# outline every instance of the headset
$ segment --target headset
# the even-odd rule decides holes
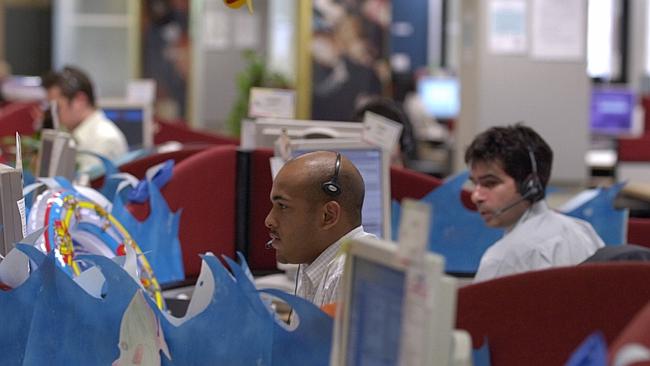
[[[533,150],[531,146],[527,146],[528,153],[531,165],[531,172],[527,178],[519,185],[519,192],[522,196],[524,198],[532,202],[536,202],[544,197],[544,189],[538,174],[536,159]]]
[[[341,163],[341,156],[340,152],[337,152],[334,173],[330,180],[322,183],[321,187],[326,194],[333,197],[338,197],[341,193],[341,189],[338,183],[338,180]]]
[[[531,165],[531,172],[524,181],[521,182],[518,186],[518,191],[522,197],[505,206],[494,211],[495,216],[499,216],[523,202],[527,200],[533,203],[543,198],[545,193],[544,188],[539,177],[537,167],[536,159],[532,147],[528,144],[527,147],[528,153]]]

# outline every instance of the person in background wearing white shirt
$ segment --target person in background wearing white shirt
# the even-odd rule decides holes
[[[296,294],[312,302],[319,307],[339,301],[339,288],[345,261],[344,256],[339,253],[341,245],[345,240],[371,235],[364,232],[361,222],[361,214],[365,191],[364,183],[361,174],[349,159],[339,153],[324,151],[318,151],[305,154],[288,161],[280,170],[274,180],[270,196],[272,207],[265,220],[265,225],[269,229],[272,245],[276,250],[277,260],[281,263],[299,264],[297,279]]]
[[[126,138],[119,128],[111,121],[105,117],[104,113],[96,107],[93,85],[89,77],[82,71],[76,68],[67,66],[62,71],[50,75],[44,83],[47,93],[48,100],[56,102],[60,124],[70,132],[77,145],[77,151],[90,151],[101,155],[113,160],[127,153],[128,149]],[[77,157],[78,171],[82,173],[87,172],[93,165],[98,164],[99,160],[92,156],[78,153]]]
[[[561,214],[550,209],[545,200],[545,189],[549,179],[552,165],[553,153],[549,145],[532,129],[521,124],[504,127],[493,127],[478,135],[465,151],[465,160],[470,170],[470,180],[474,184],[471,197],[485,223],[491,227],[505,228],[505,235],[488,249],[481,259],[474,281],[478,282],[512,274],[558,266],[575,265],[585,260],[605,244],[588,222]]]

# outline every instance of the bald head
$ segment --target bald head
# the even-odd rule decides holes
[[[326,151],[317,151],[302,155],[287,162],[282,169],[281,173],[288,174],[301,186],[306,198],[317,204],[332,201],[338,202],[342,209],[347,223],[353,227],[361,225],[361,213],[365,192],[363,179],[358,170],[348,158],[342,155],[337,180],[340,191],[339,196],[328,195],[322,187],[323,183],[331,180],[335,174],[336,166],[336,152]]]

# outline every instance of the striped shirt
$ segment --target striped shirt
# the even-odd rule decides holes
[[[297,295],[310,301],[320,307],[324,305],[339,301],[339,287],[343,272],[345,260],[345,255],[339,252],[343,242],[352,239],[375,235],[364,232],[363,227],[359,226],[348,233],[331,245],[324,251],[309,265],[303,265],[299,266],[298,284],[296,293]]]

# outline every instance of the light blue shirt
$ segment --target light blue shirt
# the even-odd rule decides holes
[[[582,262],[594,253],[598,248],[603,247],[604,243],[589,223],[585,221],[567,216],[550,209],[543,199],[531,206],[522,216],[514,226],[507,231],[504,237],[488,248],[481,260],[474,282],[479,282],[507,275],[553,267],[575,265]]]

